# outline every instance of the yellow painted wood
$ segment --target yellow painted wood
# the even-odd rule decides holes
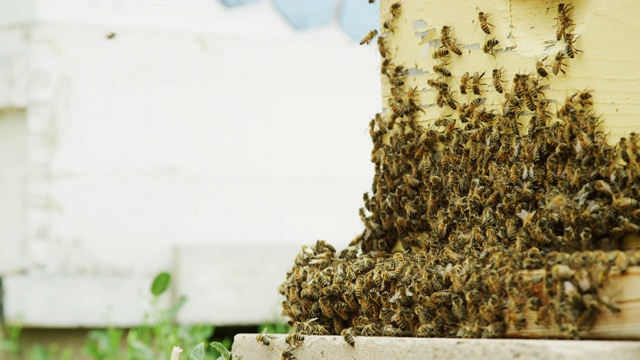
[[[453,34],[463,52],[462,56],[452,55],[448,67],[453,74],[452,87],[456,91],[460,76],[466,71],[484,73],[486,109],[499,109],[504,97],[491,87],[491,73],[494,68],[504,68],[505,87],[510,88],[511,80],[516,73],[535,73],[536,58],[548,57],[544,64],[550,64],[563,43],[555,40],[558,1],[522,0],[471,1],[467,0],[438,1],[434,0],[416,1],[400,0],[402,14],[394,22],[394,33],[382,34],[392,62],[414,69],[407,83],[422,90],[421,102],[428,106],[419,119],[430,122],[452,110],[436,107],[434,101],[436,93],[426,84],[427,78],[435,78],[432,68],[436,61],[431,57],[435,47],[440,45],[428,40],[439,40],[442,25],[453,26]],[[619,0],[607,1],[583,0],[570,2],[576,7],[570,14],[577,25],[570,31],[578,36],[575,47],[584,51],[577,54],[574,59],[566,59],[565,75],[560,73],[540,83],[549,87],[543,91],[547,98],[556,99],[561,104],[567,96],[584,89],[593,89],[595,110],[604,116],[606,130],[611,133],[607,140],[612,143],[634,131],[640,131],[640,68],[640,38],[637,34],[640,27],[640,6],[632,2]],[[478,23],[478,11],[490,12],[491,35],[485,35]],[[483,52],[481,48],[487,39],[495,36],[499,43],[494,57]],[[381,22],[390,19],[389,6],[398,0],[381,0]],[[459,103],[470,102],[473,97],[461,95],[458,91],[452,95]],[[387,106],[388,87],[387,80],[383,76],[383,107]],[[555,110],[553,103],[549,109]]]

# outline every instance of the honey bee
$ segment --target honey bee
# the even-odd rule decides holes
[[[566,55],[570,58],[574,58],[575,53],[573,52],[583,52],[580,50],[576,49],[573,45],[574,42],[575,44],[574,34],[566,33],[564,35],[565,46],[564,49]]]
[[[463,55],[461,50],[453,40],[450,40],[447,45],[448,49],[452,52],[459,56]]]
[[[478,17],[482,31],[487,34],[490,34],[490,30],[489,25],[493,26],[493,25],[487,22],[488,18],[490,14],[482,12],[478,12]]]
[[[256,336],[256,338],[257,342],[265,346],[269,346],[271,343],[271,339],[274,339],[275,337],[276,336],[268,335],[266,334],[267,328],[265,327],[262,332],[262,333]]]
[[[470,78],[470,76],[468,72],[466,72],[461,76],[460,83],[460,91],[461,93],[466,95],[467,85],[468,82]]]
[[[444,64],[442,65],[434,65],[433,68],[434,71],[441,76],[445,77],[449,77],[451,76],[451,72],[443,66],[448,64]]]
[[[484,76],[485,72],[484,71],[481,75],[477,72],[475,72],[473,77],[472,80],[472,87],[471,85],[474,94],[477,95],[481,95],[481,90],[480,86],[482,85],[480,81],[480,79]]]
[[[558,25],[556,33],[556,38],[558,41],[561,40],[567,29],[573,25],[573,20],[569,17],[568,13],[574,8],[573,5],[567,5],[561,2],[558,6],[558,15],[557,19],[558,21]]]
[[[449,51],[446,47],[442,47],[441,45],[441,47],[435,50],[433,54],[433,58],[436,59],[442,58],[447,56],[449,55]]]
[[[383,30],[384,28],[386,32],[390,32],[393,33],[395,29],[395,27],[392,22],[393,21],[388,20],[383,22]]]
[[[628,197],[616,197],[613,199],[612,206],[616,209],[621,210],[625,210],[631,208],[637,208],[639,204],[638,201],[632,198]],[[609,191],[611,191],[610,189],[609,187]],[[600,181],[602,180],[597,180]]]
[[[378,37],[378,50],[380,54],[385,59],[388,52],[385,46],[383,37]]]
[[[427,82],[427,84],[433,88],[443,92],[447,92],[448,90],[448,84],[444,82],[430,79]]]
[[[563,65],[567,65],[562,62],[563,58],[564,60],[564,55],[560,50],[555,57],[555,58],[552,64],[552,70],[554,74],[554,75],[558,75],[559,71],[566,75],[565,71],[562,68]]]
[[[534,102],[533,98],[528,91],[523,94],[524,96],[525,104],[527,108],[531,111],[536,111],[537,107],[535,103]]]
[[[304,341],[304,335],[299,332],[293,331],[286,337],[285,342],[290,345],[295,346]]]
[[[493,69],[493,74],[492,79],[493,77],[493,83],[494,87],[498,93],[502,93],[503,91],[501,76],[502,76],[502,69]]]
[[[341,331],[341,335],[343,338],[350,346],[355,347],[355,336],[351,328],[346,328]]]
[[[396,2],[390,5],[390,11],[394,19],[400,16],[401,12],[401,4],[400,2]]]
[[[281,358],[283,360],[297,360],[297,359],[293,354],[292,350],[291,349],[287,349],[282,351]]]
[[[360,40],[360,45],[369,44],[377,35],[378,37],[378,30],[374,29],[370,31]]]
[[[538,74],[543,78],[547,78],[548,76],[548,74],[543,63],[547,58],[548,57],[546,57],[541,60],[538,60],[536,57],[536,69]]]
[[[483,51],[486,53],[491,55],[495,57],[494,51],[494,47],[498,45],[499,43],[499,41],[494,37],[495,38],[488,39],[485,43],[483,47]]]

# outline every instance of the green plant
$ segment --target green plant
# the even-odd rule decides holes
[[[123,330],[117,329],[95,330],[90,332],[86,348],[86,352],[96,360],[124,359],[157,360],[163,360],[168,359],[174,346],[180,346],[187,349],[196,348],[198,343],[211,337],[214,331],[214,325],[176,325],[173,320],[178,311],[183,307],[187,300],[186,296],[181,296],[175,304],[168,308],[162,308],[158,307],[159,299],[168,289],[172,278],[169,273],[164,272],[159,274],[154,278],[150,290],[152,297],[152,311],[145,316],[145,324],[129,330],[126,334]],[[214,354],[204,354],[203,359],[213,358]]]

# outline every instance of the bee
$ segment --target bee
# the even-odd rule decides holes
[[[438,291],[431,294],[431,298],[434,303],[441,304],[447,302],[451,300],[451,293],[443,290],[444,291]]]
[[[500,93],[504,92],[503,91],[501,76],[502,76],[502,69],[493,69],[493,76],[492,74],[494,88]]]
[[[625,210],[631,208],[635,208],[639,205],[638,201],[632,198],[626,197],[617,197],[613,199],[613,201],[612,206],[616,209],[621,210]],[[602,180],[597,180],[600,181]],[[610,187],[609,190],[610,192]]]
[[[390,11],[394,19],[401,15],[401,6],[400,2],[394,2],[390,7]]]
[[[388,52],[388,51],[385,46],[383,37],[378,37],[378,50],[380,54],[385,59]]]
[[[283,360],[297,360],[297,359],[293,354],[292,350],[291,349],[287,349],[282,351],[281,358]]]
[[[543,62],[548,58],[546,57],[541,60],[538,60],[536,57],[536,69],[538,74],[543,78],[547,78],[548,76],[548,74],[545,68]]]
[[[418,329],[416,333],[417,338],[418,337],[434,337],[438,335],[438,332],[435,326],[431,324],[422,324]]]
[[[441,45],[441,47],[435,50],[433,54],[433,58],[436,59],[442,58],[447,56],[449,55],[449,51],[446,47],[442,47]]]
[[[463,55],[461,50],[453,40],[450,40],[447,44],[448,49],[452,52],[459,56]]]
[[[573,25],[573,20],[569,17],[568,13],[574,8],[573,5],[567,5],[561,2],[558,6],[558,15],[557,19],[558,21],[558,25],[556,33],[556,37],[558,41],[561,40],[567,29]]]
[[[341,335],[343,338],[350,346],[355,347],[355,336],[351,328],[346,328],[341,331]]]
[[[528,84],[528,91],[529,95],[533,98],[537,98],[538,96],[538,92],[543,93],[539,90],[538,85],[538,83],[536,79],[530,78]]]
[[[262,333],[256,336],[256,338],[257,342],[265,346],[269,346],[271,344],[271,340],[269,339],[274,339],[275,337],[276,336],[268,335],[266,334],[267,328],[265,327],[262,332]]]
[[[373,29],[364,36],[360,42],[360,45],[368,44],[378,35],[378,31],[375,29]]]
[[[446,64],[442,65],[434,65],[433,68],[434,71],[441,76],[445,77],[449,77],[451,76],[451,72],[447,69],[446,69],[444,65],[448,65],[449,64]]]
[[[491,55],[495,57],[494,51],[494,47],[499,44],[499,41],[494,37],[495,38],[488,39],[484,45],[483,47],[483,51],[486,53]]]
[[[444,103],[452,109],[455,110],[457,109],[457,102],[451,97],[450,93],[446,92],[448,93],[443,93],[443,97]]]
[[[481,95],[481,90],[480,86],[482,85],[480,81],[480,79],[484,76],[485,72],[484,71],[481,75],[477,72],[475,72],[473,77],[472,80],[472,87],[471,85],[474,94],[477,95]]]
[[[552,66],[552,70],[554,74],[554,75],[558,75],[559,71],[566,75],[565,71],[562,68],[563,65],[567,65],[562,62],[563,58],[564,60],[564,55],[560,50],[555,57],[555,58],[551,66]]]
[[[115,38],[117,34],[115,32],[111,32],[105,35],[106,40],[107,39],[110,40]]]
[[[574,58],[574,52],[583,52],[580,50],[576,49],[573,45],[574,42],[575,44],[574,34],[566,33],[564,35],[565,46],[564,49],[566,55],[570,58]]]
[[[285,342],[290,345],[294,345],[294,346],[304,341],[304,339],[305,339],[303,334],[299,332],[293,331],[286,337]]]
[[[487,34],[490,34],[490,30],[489,25],[493,26],[495,26],[487,22],[488,18],[490,14],[489,13],[479,12],[478,17],[482,31]]]
[[[333,309],[330,304],[328,299],[324,298],[320,298],[318,302],[323,315],[328,318],[333,318],[335,314],[334,313]]]
[[[527,108],[531,111],[536,111],[537,108],[532,96],[531,96],[529,92],[525,92],[524,95],[525,104]]]
[[[385,31],[393,33],[395,29],[395,26],[391,23],[393,22],[388,20],[383,22],[383,27],[385,30]]]
[[[448,84],[444,82],[430,79],[427,82],[427,84],[433,88],[443,92],[447,92],[448,90]]]
[[[462,76],[460,80],[460,91],[461,93],[466,95],[467,86],[468,80],[469,82],[470,77],[468,72],[465,72]]]

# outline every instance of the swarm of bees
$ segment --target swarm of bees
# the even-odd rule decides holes
[[[599,313],[621,311],[617,304],[599,291],[611,276],[640,263],[640,250],[620,251],[622,239],[640,234],[640,134],[634,133],[613,146],[606,143],[601,117],[594,112],[592,91],[578,91],[558,103],[557,112],[552,112],[539,84],[550,77],[542,60],[536,60],[536,73],[519,73],[514,76],[511,87],[503,86],[503,69],[493,69],[493,88],[505,98],[500,109],[486,109],[482,96],[484,71],[460,74],[460,94],[474,96],[470,104],[454,101],[449,80],[453,77],[444,60],[456,44],[449,26],[441,28],[443,46],[434,52],[436,79],[429,79],[426,84],[436,92],[436,105],[450,108],[429,126],[417,122],[423,108],[418,97],[419,88],[406,85],[407,69],[394,63],[387,49],[382,52],[382,71],[390,85],[389,110],[376,116],[370,123],[375,171],[371,192],[363,195],[364,206],[359,212],[366,229],[345,249],[338,251],[324,240],[303,248],[279,290],[284,295],[283,314],[291,320],[294,334],[319,335],[342,335],[349,346],[357,346],[357,336],[476,337],[493,338],[527,326],[526,311],[535,311],[535,323],[559,328],[566,337],[577,338],[592,326]],[[564,71],[562,60],[573,51],[574,36],[570,34],[572,5],[560,4],[558,11],[558,29],[567,44],[551,66],[554,75]],[[488,13],[479,13],[482,31],[489,34]],[[290,353],[305,339],[293,337],[286,351]],[[394,2],[390,12],[394,20],[402,7]]]

